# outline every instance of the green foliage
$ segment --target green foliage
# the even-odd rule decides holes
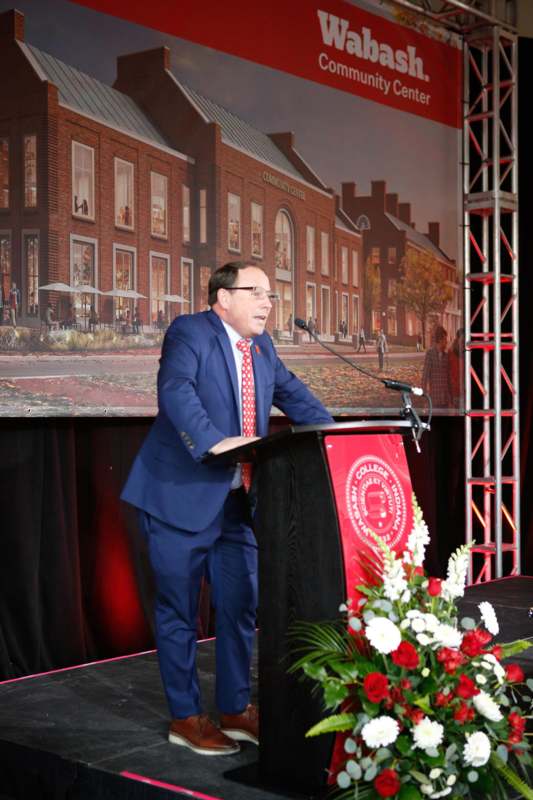
[[[332,715],[322,720],[312,727],[306,734],[306,738],[309,738],[328,733],[349,731],[353,729],[357,721],[356,716],[352,713],[341,713],[343,714]]]

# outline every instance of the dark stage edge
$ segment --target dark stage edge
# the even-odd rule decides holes
[[[257,778],[257,748],[245,742],[239,755],[222,757],[202,757],[167,742],[168,714],[160,682],[156,653],[146,653],[0,684],[0,800],[38,800],[43,797],[58,800],[112,800],[191,797],[201,800],[302,800],[311,795],[297,795],[276,787],[259,786]],[[489,600],[496,608],[501,628],[500,641],[533,637],[533,622],[526,613],[533,602],[533,577],[516,577],[469,588],[461,605],[461,613],[479,619],[477,605],[483,600]],[[199,644],[198,666],[206,710],[214,712],[214,640]],[[533,676],[533,648],[517,658],[528,676]],[[254,690],[257,686],[257,663],[254,659]],[[124,772],[136,775],[139,779],[127,778]]]

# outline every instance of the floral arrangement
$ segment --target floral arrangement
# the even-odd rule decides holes
[[[466,617],[458,621],[457,599],[464,595],[470,548],[463,545],[450,557],[446,580],[426,576],[423,565],[429,534],[420,509],[414,500],[414,526],[403,555],[398,556],[376,535],[375,558],[368,559],[369,584],[357,587],[361,599],[341,605],[345,619],[339,623],[297,623],[294,634],[300,641],[299,658],[290,671],[303,671],[323,693],[325,708],[333,713],[313,727],[306,736],[335,732],[344,733],[342,767],[332,777],[343,797],[410,800],[438,799],[448,796],[507,798],[508,784],[529,800],[533,800],[527,772],[532,763],[525,725],[533,707],[533,680],[525,681],[520,665],[501,662],[531,646],[526,640],[501,645],[491,642],[500,631],[496,614],[490,602],[479,603],[480,623]]]

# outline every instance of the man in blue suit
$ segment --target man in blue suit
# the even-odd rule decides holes
[[[162,678],[172,718],[168,740],[201,754],[222,755],[238,752],[240,739],[258,743],[258,713],[250,700],[250,670],[257,602],[257,547],[251,526],[251,514],[241,468],[204,463],[206,454],[218,454],[268,434],[270,407],[277,406],[297,424],[319,424],[333,422],[325,408],[281,362],[265,329],[273,301],[268,276],[258,267],[239,262],[224,265],[212,275],[209,285],[209,311],[177,317],[166,332],[158,376],[158,415],[133,465],[121,498],[138,507],[156,581],[156,637]],[[208,576],[216,615],[216,701],[220,716],[220,728],[202,713],[196,666],[196,622],[201,579]],[[251,384],[255,398],[255,436],[243,436],[243,396],[243,374],[245,388]]]

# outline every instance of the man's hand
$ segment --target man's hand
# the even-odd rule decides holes
[[[259,440],[260,437],[254,437],[236,436],[234,437],[228,437],[215,444],[209,451],[212,455],[217,455],[222,453],[250,443]]]

